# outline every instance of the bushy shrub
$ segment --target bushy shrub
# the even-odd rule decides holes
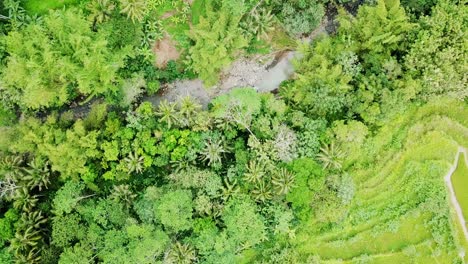
[[[323,5],[317,1],[295,0],[281,1],[283,0],[274,0],[272,4],[274,10],[277,10],[277,15],[287,31],[294,36],[299,36],[304,35],[313,31],[320,23],[325,13]]]

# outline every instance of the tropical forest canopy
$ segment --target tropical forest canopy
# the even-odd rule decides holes
[[[468,244],[452,206],[444,177],[452,165],[459,148],[468,148],[468,4],[457,0],[313,0],[83,0],[67,1],[45,0],[3,0],[0,7],[0,263],[292,263],[465,263]],[[298,50],[293,62],[295,73],[272,93],[260,93],[252,86],[223,90],[205,106],[189,95],[174,101],[156,100],[181,80],[199,79],[209,91],[217,91],[227,69],[240,58],[278,60],[286,50]]]

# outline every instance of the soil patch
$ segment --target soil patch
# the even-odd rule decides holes
[[[165,13],[161,16],[162,21],[163,20],[166,19],[172,16],[177,12],[174,11],[169,11]]]
[[[153,51],[156,56],[156,58],[155,65],[160,68],[165,68],[167,64],[170,60],[175,60],[179,59],[180,55],[180,54],[176,47],[176,42],[167,34],[165,34],[164,38],[161,40],[156,42],[154,46],[153,47]]]

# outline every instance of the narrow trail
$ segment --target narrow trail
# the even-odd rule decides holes
[[[456,197],[454,189],[452,183],[451,179],[453,174],[457,168],[458,163],[460,156],[461,153],[464,153],[465,161],[465,162],[468,166],[467,150],[461,147],[460,146],[456,155],[455,160],[452,166],[447,174],[444,178],[444,180],[449,189],[450,193],[451,202],[455,209],[457,216],[459,222],[462,227],[463,232],[466,240],[468,241],[468,231],[461,207]]]

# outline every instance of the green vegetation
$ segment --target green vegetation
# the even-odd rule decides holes
[[[23,5],[27,12],[31,14],[43,14],[48,12],[49,10],[62,8],[64,6],[69,7],[73,5],[75,5],[81,2],[83,2],[83,0],[23,0]]]
[[[305,223],[296,236],[300,252],[306,252],[324,260],[342,259],[356,264],[365,259],[373,263],[391,263],[396,259],[412,260],[417,263],[430,262],[450,263],[456,257],[463,241],[453,240],[452,236],[457,237],[455,227],[457,219],[451,220],[448,196],[443,178],[451,165],[460,145],[465,145],[468,141],[468,124],[466,107],[462,104],[452,104],[453,108],[445,108],[446,101],[430,103],[422,108],[409,110],[404,116],[381,128],[379,133],[369,140],[361,147],[356,146],[354,142],[341,141],[342,147],[348,149],[349,156],[343,162],[346,172],[353,176],[355,187],[354,199],[346,210],[317,208],[321,217]],[[443,248],[447,249],[439,255],[428,256],[426,252],[432,252]],[[330,227],[329,220],[336,223]],[[367,243],[370,239],[375,243]]]
[[[272,11],[278,13],[278,19],[283,23],[285,28],[290,35],[300,36],[307,33],[311,32],[320,24],[321,20],[324,15],[324,9],[323,4],[317,1],[301,1],[289,0],[285,1],[281,0],[273,0],[271,4]]]
[[[353,1],[312,1],[194,0],[105,0],[65,2],[36,1],[5,0],[0,7],[0,141],[0,263],[126,263],[262,263],[465,263],[468,245],[449,200],[444,178],[459,148],[468,146],[468,125],[466,43],[468,8],[464,3],[446,0],[416,1],[380,0],[361,4]],[[221,72],[239,58],[240,72],[255,72],[243,58],[284,64],[283,55],[296,48],[295,73],[273,93],[260,93],[252,87],[217,87]],[[466,218],[468,211],[468,168],[461,158],[452,180]],[[165,93],[170,89],[185,89],[176,93],[184,95],[202,82],[213,87],[208,93],[218,95],[203,106],[189,94],[174,101]],[[321,23],[329,34],[316,36],[323,28],[314,31]],[[194,80],[170,85],[177,80],[190,78]],[[300,42],[311,33],[311,42]],[[325,15],[333,22],[322,21]]]
[[[9,54],[3,76],[4,82],[7,88],[5,91],[13,102],[25,109],[29,108],[34,109],[63,105],[78,95],[93,96],[105,93],[115,93],[117,89],[115,85],[117,70],[122,67],[124,58],[129,52],[124,50],[111,52],[103,35],[92,32],[87,21],[76,11],[72,9],[64,12],[56,11],[51,13],[44,20],[44,26],[30,25],[18,31],[12,31],[5,40],[6,44],[6,50]],[[29,45],[34,42],[34,46]]]
[[[217,7],[212,1],[206,1],[205,6],[206,16],[199,17],[199,23],[195,25],[193,30],[190,35],[195,44],[190,51],[194,71],[198,73],[201,79],[205,81],[206,85],[210,86],[216,84],[220,70],[227,66],[233,61],[235,56],[239,49],[248,45],[247,41],[242,35],[239,23],[245,12],[245,7],[241,2],[242,1],[221,1],[221,6]]]
[[[453,174],[451,179],[457,199],[462,209],[463,213],[465,219],[468,219],[468,194],[465,189],[468,184],[468,166],[466,163],[465,154],[461,153],[459,157],[459,162],[458,160],[457,168]]]

